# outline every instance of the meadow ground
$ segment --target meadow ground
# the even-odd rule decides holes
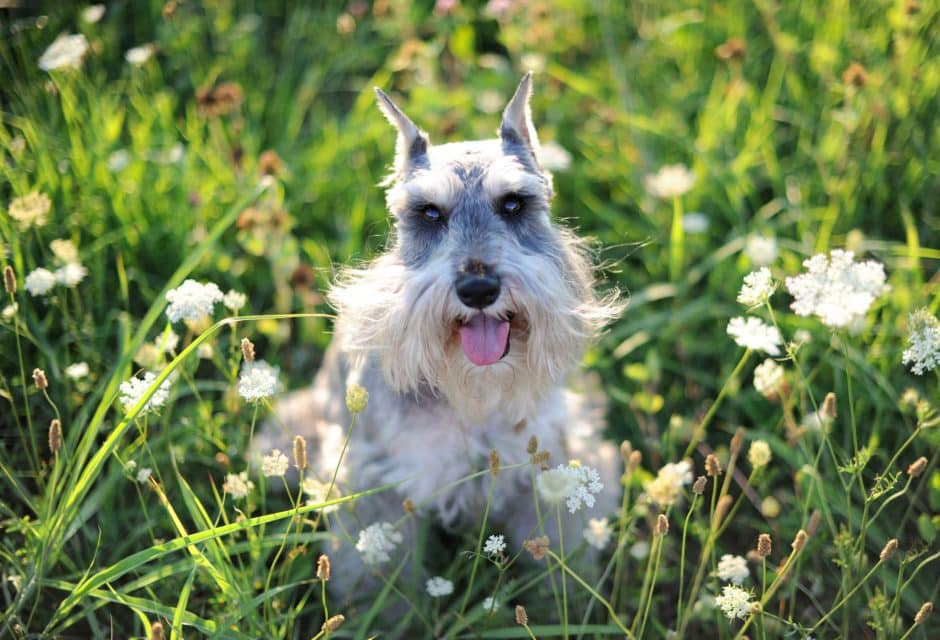
[[[369,3],[135,2],[0,9],[0,230],[5,286],[0,323],[0,637],[365,637],[936,638],[940,511],[940,326],[940,125],[940,6],[929,1],[725,2],[378,1]],[[243,363],[242,338],[252,340],[258,358],[274,364],[281,392],[308,385],[331,334],[323,297],[336,268],[376,254],[390,229],[379,184],[390,162],[395,137],[373,103],[372,86],[386,88],[435,139],[490,138],[505,100],[528,68],[535,72],[534,115],[556,183],[555,215],[594,241],[605,288],[621,288],[631,304],[583,359],[609,402],[609,438],[624,444],[623,506],[619,513],[557,513],[584,519],[584,540],[550,541],[544,558],[528,561],[529,549],[501,549],[487,524],[450,534],[450,549],[426,552],[440,580],[415,582],[391,562],[374,565],[381,587],[364,603],[348,604],[327,591],[320,544],[333,536],[319,486],[281,490],[280,465],[252,466],[246,458],[253,425],[271,412],[270,378]],[[184,323],[167,302],[189,277],[221,288],[206,317]],[[422,556],[429,523],[404,510],[396,530],[410,558]],[[579,575],[567,558],[600,547],[601,572]]]

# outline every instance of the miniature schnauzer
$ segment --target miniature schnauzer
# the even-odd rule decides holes
[[[399,482],[394,489],[365,497],[329,516],[343,541],[333,551],[334,587],[347,590],[363,566],[354,548],[357,532],[376,522],[402,520],[404,500],[445,530],[479,530],[491,478],[477,472],[487,469],[489,452],[496,449],[504,467],[530,461],[527,444],[535,435],[539,450],[549,452],[552,466],[575,459],[598,470],[605,486],[589,516],[613,513],[618,504],[620,459],[615,446],[600,439],[604,405],[565,388],[589,340],[622,309],[615,293],[600,297],[594,288],[593,268],[581,240],[552,220],[549,206],[553,195],[552,176],[539,165],[539,143],[530,115],[531,74],[526,74],[504,112],[496,139],[436,145],[378,88],[378,106],[397,131],[396,155],[385,198],[395,226],[386,252],[364,267],[344,271],[328,295],[337,313],[334,338],[312,388],[291,394],[277,404],[275,421],[254,445],[259,448],[287,442],[297,433],[307,437],[312,469],[327,483],[336,468],[351,420],[344,401],[347,386],[356,383],[368,391],[368,406],[357,418],[337,478],[342,495]],[[532,468],[524,466],[500,473],[491,499],[487,532],[504,534],[514,548],[543,531],[555,540],[554,516],[537,523]],[[565,515],[565,533],[574,544],[584,526],[582,514]],[[408,552],[407,540],[398,551]]]

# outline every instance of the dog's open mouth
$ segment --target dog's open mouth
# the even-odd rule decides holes
[[[484,313],[478,313],[460,326],[459,331],[461,346],[468,359],[477,366],[489,365],[499,361],[509,353],[509,346],[510,322],[512,318],[506,319],[490,316]]]

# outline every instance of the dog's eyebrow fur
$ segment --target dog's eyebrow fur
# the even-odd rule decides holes
[[[500,158],[492,163],[484,176],[482,185],[488,197],[495,200],[509,193],[519,193],[533,195],[541,195],[545,190],[545,182],[541,177],[524,170],[523,165],[517,160],[513,158]]]
[[[458,204],[459,194],[465,189],[462,181],[455,175],[450,173],[437,171],[417,170],[408,181],[397,184],[388,190],[387,197],[387,204],[392,211],[401,212],[410,204],[417,202],[423,202],[433,204],[446,210],[452,209]]]

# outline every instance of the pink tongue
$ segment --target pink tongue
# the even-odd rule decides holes
[[[508,321],[502,321],[479,312],[465,325],[460,328],[461,345],[466,355],[471,362],[479,366],[492,364],[501,359],[506,350],[510,327]]]

